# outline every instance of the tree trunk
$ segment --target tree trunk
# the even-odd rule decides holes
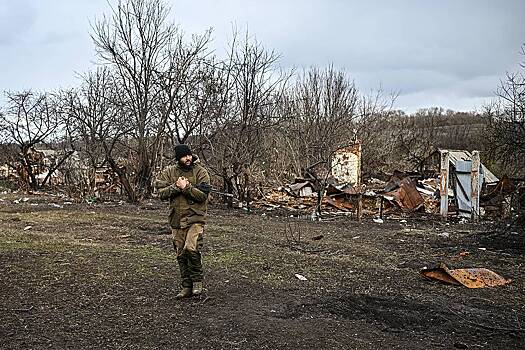
[[[137,194],[131,185],[128,178],[125,170],[119,167],[118,166],[113,158],[108,158],[107,161],[113,171],[117,174],[127,196],[129,202],[132,203],[136,203],[138,202],[138,198]]]
[[[69,151],[55,166],[51,167],[48,171],[48,173],[41,184],[40,183],[40,188],[44,187],[47,182],[51,177],[54,172],[64,163],[66,159],[74,153],[74,151]]]
[[[232,179],[224,175],[223,178],[223,189],[225,193],[233,194],[233,186]],[[228,208],[232,208],[233,206],[233,197],[227,196],[223,196],[224,203],[227,203]]]
[[[22,165],[25,170],[27,174],[27,183],[28,187],[32,190],[37,190],[38,188],[38,181],[34,173],[32,165],[30,160],[29,159],[27,154],[23,154]]]

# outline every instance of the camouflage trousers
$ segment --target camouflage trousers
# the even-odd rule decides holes
[[[181,277],[181,282],[182,286],[191,288],[194,282],[202,282],[203,278],[203,272],[201,258],[201,250],[203,242],[203,230],[204,226],[201,224],[193,224],[187,228],[177,229],[173,228],[172,231],[175,249]]]

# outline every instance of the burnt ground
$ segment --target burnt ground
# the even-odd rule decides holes
[[[178,290],[176,262],[166,224],[167,211],[164,203],[153,201],[138,207],[116,203],[86,204],[64,203],[64,198],[45,195],[2,194],[0,201],[0,348],[7,349],[315,349],[523,349],[525,340],[525,317],[524,272],[525,232],[511,226],[503,230],[489,223],[475,224],[443,223],[433,218],[388,219],[382,225],[365,218],[361,223],[351,218],[336,217],[321,223],[293,217],[287,212],[257,210],[251,214],[212,208],[206,230],[204,257],[207,289],[203,296],[181,301],[173,299]],[[471,289],[428,281],[419,275],[420,268],[433,266],[442,260],[454,267],[486,267],[514,281],[509,285],[497,288]],[[304,275],[307,281],[298,280],[294,274]]]

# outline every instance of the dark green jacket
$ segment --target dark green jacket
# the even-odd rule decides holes
[[[170,201],[170,210],[169,221],[172,228],[185,228],[195,223],[205,224],[207,212],[207,204],[208,194],[206,188],[209,189],[210,179],[207,170],[201,165],[197,156],[193,155],[194,160],[191,169],[187,169],[181,168],[178,164],[170,166],[163,170],[158,176],[155,182],[155,186],[158,190],[161,199]],[[182,176],[186,177],[190,183],[183,191],[176,186],[177,179]]]

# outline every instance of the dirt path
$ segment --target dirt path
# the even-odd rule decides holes
[[[36,196],[14,203],[15,195],[1,195],[0,207],[0,349],[157,349],[161,348],[208,349],[520,349],[525,341],[524,254],[524,233],[510,229],[505,232],[494,231],[489,225],[444,224],[431,220],[387,220],[383,225],[367,220],[361,223],[342,218],[328,222],[314,223],[263,211],[250,215],[213,209],[206,230],[205,262],[207,291],[203,296],[179,302],[172,298],[178,289],[175,259],[165,225],[166,212],[162,203],[154,202],[142,207],[113,204],[64,204],[59,198]],[[484,266],[514,280],[512,284],[504,287],[473,290],[425,281],[417,272],[424,266],[431,266],[442,260],[456,266]],[[293,274],[304,275],[308,281],[300,281]]]

